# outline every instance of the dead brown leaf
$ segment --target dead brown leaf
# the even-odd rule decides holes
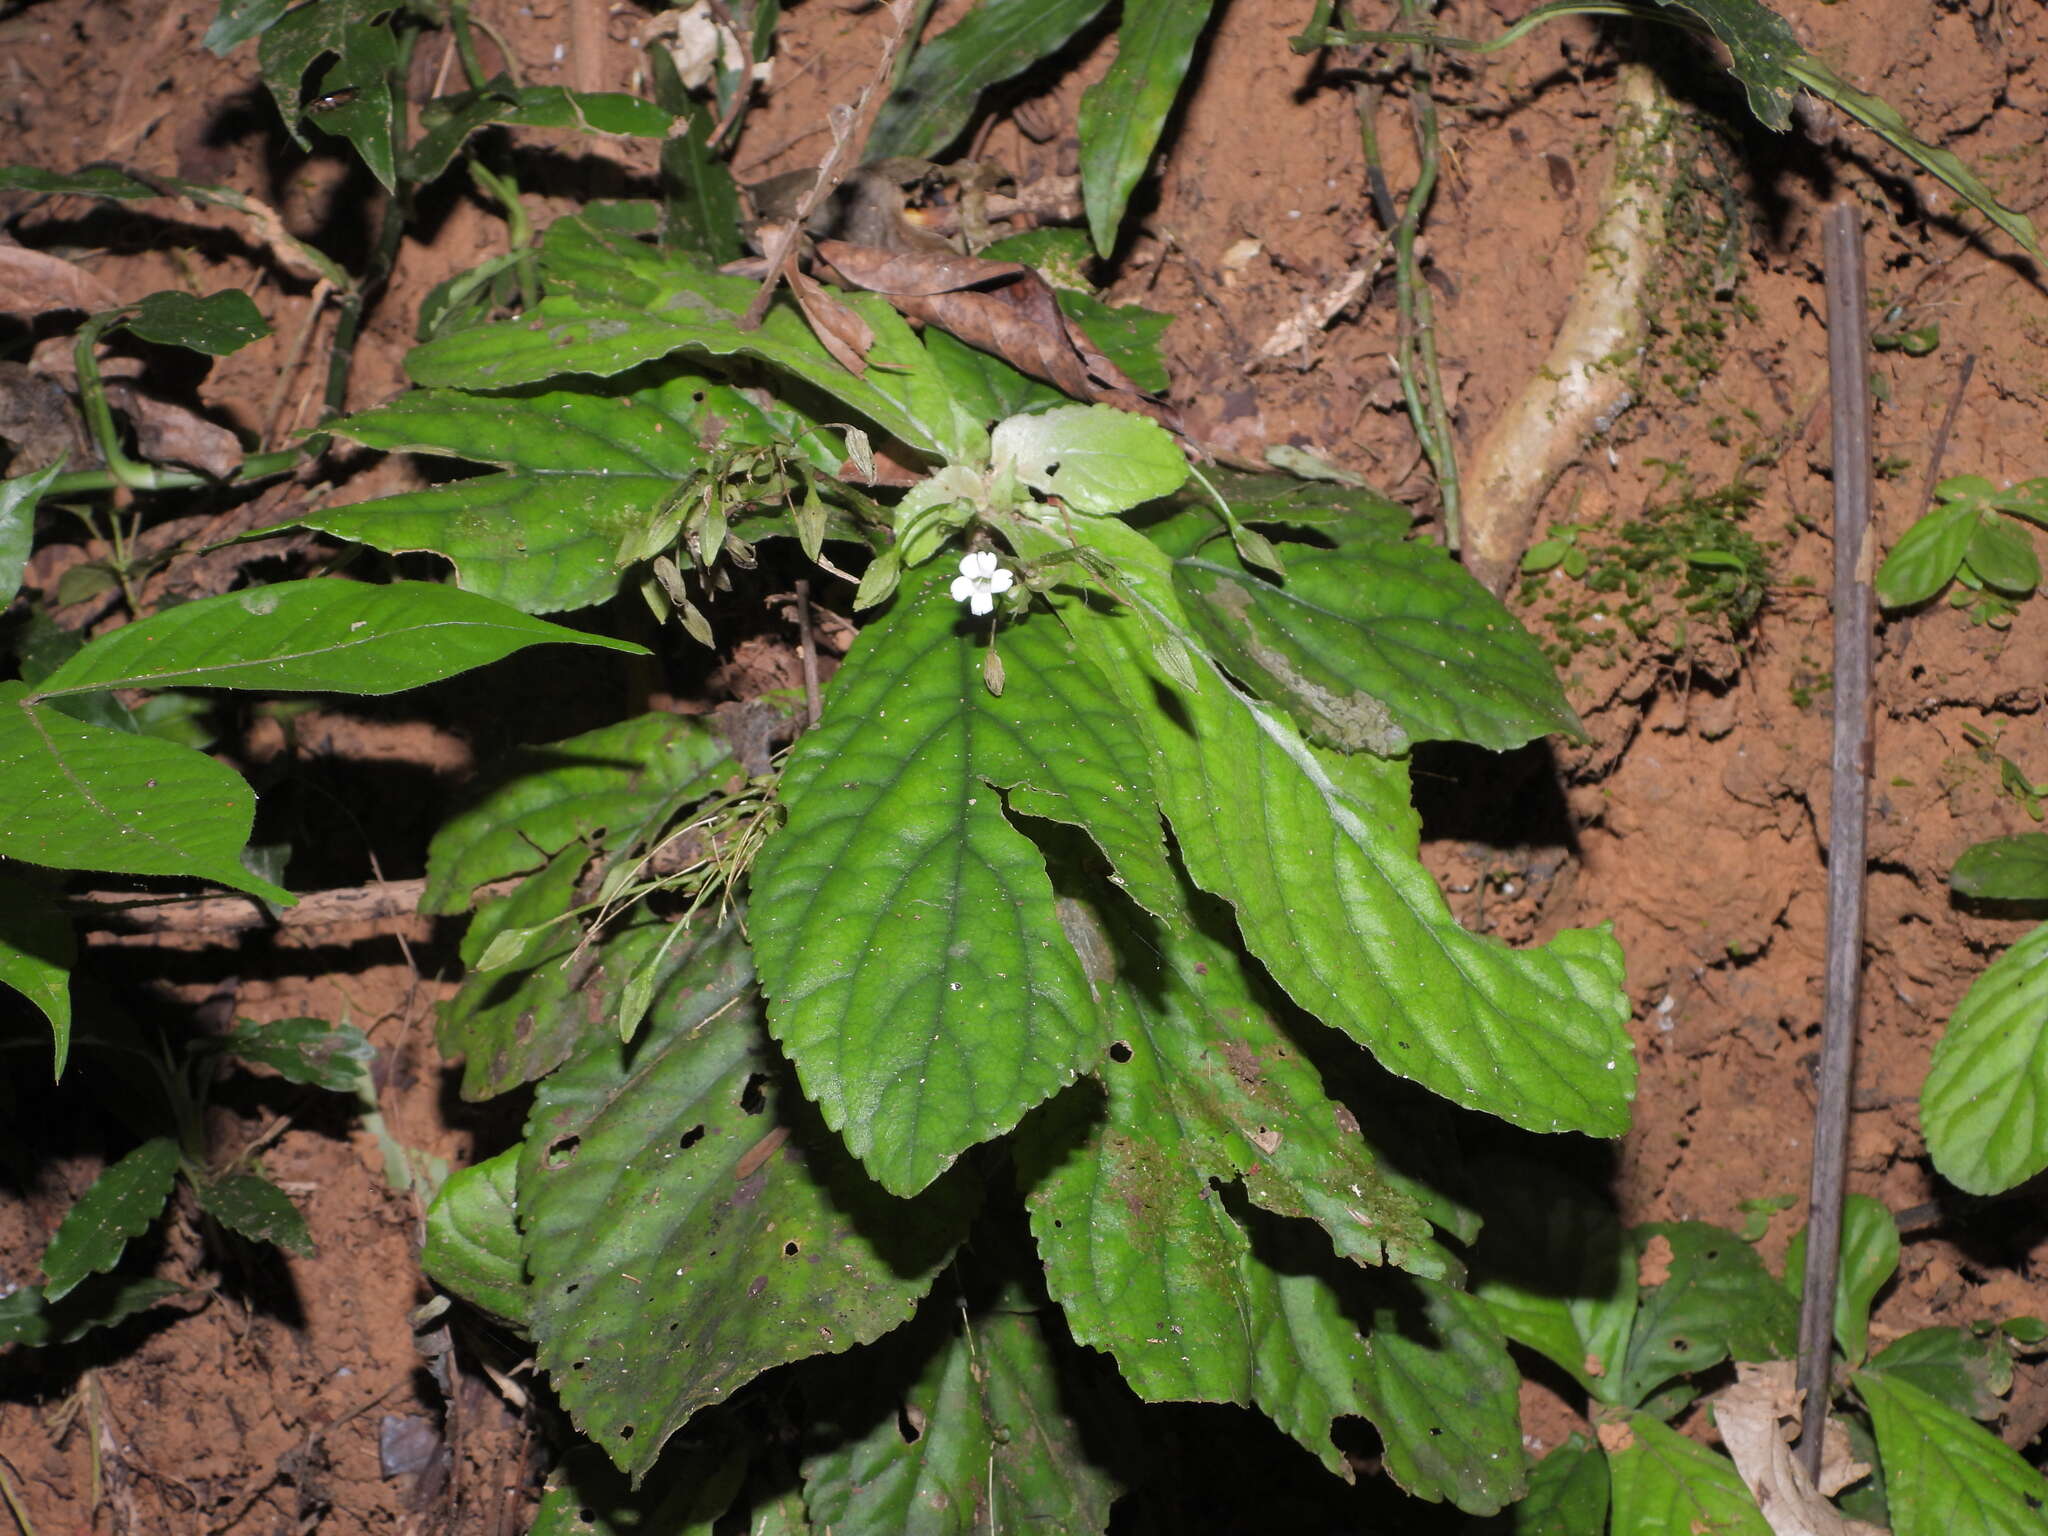
[[[793,254],[785,263],[785,276],[791,291],[813,332],[835,360],[856,376],[865,376],[866,355],[876,342],[874,332],[864,319],[807,274],[802,273]]]
[[[57,257],[17,245],[0,243],[0,312],[33,316],[61,310],[97,311],[116,307],[120,301],[107,285],[91,273]]]
[[[38,470],[63,459],[74,468],[84,468],[98,462],[79,410],[61,384],[15,362],[0,362],[0,438],[13,450],[7,473],[17,476]]]
[[[185,465],[217,478],[225,478],[242,462],[243,450],[236,435],[185,407],[153,398],[132,384],[119,379],[106,381],[108,401],[127,415],[135,430],[138,451],[146,461]]]
[[[1881,1528],[1843,1516],[1823,1495],[1869,1474],[1870,1468],[1850,1459],[1846,1432],[1831,1418],[1826,1425],[1821,1485],[1819,1490],[1795,1459],[1787,1436],[1800,1414],[1800,1395],[1794,1387],[1794,1362],[1784,1361],[1761,1365],[1738,1363],[1736,1384],[1711,1398],[1716,1425],[1735,1465],[1775,1536],[1886,1536]]]

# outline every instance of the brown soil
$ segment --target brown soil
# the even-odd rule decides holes
[[[1804,1193],[1822,972],[1829,723],[1827,601],[1831,547],[1817,212],[1832,197],[1865,208],[1873,294],[1942,329],[1933,355],[1879,358],[1879,526],[1887,544],[1917,516],[1934,437],[1966,354],[1978,359],[1943,469],[2012,481],[2042,473],[2048,342],[2042,283],[2001,241],[1969,238],[1947,195],[1857,130],[1826,146],[1738,127],[1707,165],[1752,221],[1739,261],[1741,300],[1704,369],[1675,368],[1551,493],[1548,519],[1628,518],[1669,488],[1667,465],[1718,487],[1759,441],[1781,443],[1750,526],[1777,545],[1773,594],[1744,641],[1679,657],[1637,645],[1609,667],[1582,653],[1571,679],[1591,744],[1518,755],[1450,804],[1428,853],[1465,919],[1516,940],[1610,919],[1627,950],[1643,1074],[1637,1124],[1612,1163],[1626,1217],[1741,1223],[1741,1200]],[[452,1460],[385,1478],[379,1452],[443,1421],[443,1394],[408,1315],[431,1295],[414,1263],[420,1213],[361,1122],[275,1080],[227,1092],[214,1112],[220,1146],[271,1136],[263,1162],[305,1210],[320,1248],[313,1260],[203,1251],[189,1216],[173,1222],[160,1272],[194,1286],[192,1298],[67,1353],[12,1359],[0,1399],[0,1462],[38,1531],[514,1530],[535,1461],[516,1377],[501,1390],[458,1348]],[[1348,89],[1287,47],[1306,0],[1230,0],[1204,50],[1150,202],[1118,259],[1114,294],[1173,312],[1174,399],[1211,442],[1253,454],[1278,441],[1309,447],[1427,510],[1434,500],[1393,380],[1394,308]],[[2048,778],[2048,601],[2031,601],[2003,633],[1941,607],[1884,628],[1878,665],[1866,1008],[1852,1138],[1853,1186],[1900,1210],[1936,1199],[1915,1106],[1932,1043],[1970,980],[2024,925],[1957,910],[1945,874],[1965,845],[2032,825],[1963,732],[1982,729],[2036,778]],[[1605,170],[1615,42],[1590,25],[1561,24],[1443,81],[1447,172],[1427,232],[1445,381],[1467,450],[1542,359],[1577,272]],[[198,46],[212,7],[46,0],[0,18],[0,107],[13,131],[5,159],[61,170],[103,159],[258,193],[300,234],[358,261],[373,190],[332,145],[289,153],[257,88],[252,48],[218,62]],[[512,741],[581,729],[573,677],[550,702],[507,697],[485,677],[384,706],[251,721],[246,746],[314,833],[327,885],[417,875],[426,833],[460,781]],[[307,1015],[358,1022],[377,1044],[386,1128],[413,1156],[461,1161],[500,1146],[516,1112],[461,1106],[431,1045],[431,1007],[454,968],[447,937],[418,922],[155,953],[162,1002],[261,1020]],[[1891,0],[1883,5],[1792,4],[1794,25],[1849,78],[1883,93],[2023,209],[2048,199],[2048,12],[2030,5]],[[215,365],[195,391],[211,415],[278,441],[312,419],[331,311],[261,257],[232,217],[9,198],[18,239],[72,256],[120,295],[247,288],[275,335]],[[1901,1277],[1878,1309],[1877,1335],[2048,1309],[2048,1230],[2029,1201],[1909,1235]],[[878,48],[878,12],[809,0],[787,16],[773,78],[735,156],[747,179],[815,161],[824,107],[856,93]],[[0,1214],[0,1283],[31,1282],[40,1248],[118,1134],[75,1094],[22,1086]],[[502,247],[502,225],[473,197],[433,200],[356,354],[354,404],[395,393],[419,300],[441,279]],[[1112,56],[1102,29],[1008,95],[980,150],[1027,180],[1074,169],[1073,107]],[[630,11],[607,13],[605,45],[578,51],[569,12],[478,0],[534,81],[630,88],[639,78]],[[533,133],[536,221],[646,175],[650,150]],[[1296,353],[1257,364],[1260,343],[1356,268],[1371,276],[1363,299]],[[398,457],[281,494],[347,501],[405,484],[415,468]],[[2048,1422],[2048,1384],[2023,1368],[2006,1433],[2024,1445]],[[1531,1440],[1552,1445],[1576,1422],[1565,1402],[1533,1386],[1525,1396]],[[1671,67],[1672,88],[1739,121],[1740,109],[1698,60]],[[1449,30],[1485,36],[1523,4],[1450,4]],[[1398,97],[1381,123],[1397,194],[1412,172]],[[133,946],[99,947],[92,969],[112,982],[135,974]],[[731,670],[786,681],[788,659],[755,645]],[[1711,299],[1678,277],[1664,296],[1667,320]],[[1764,1240],[1773,1263],[1803,1217],[1795,1205]],[[416,60],[421,90],[443,69],[439,36]],[[1041,142],[1018,119],[1064,125]]]

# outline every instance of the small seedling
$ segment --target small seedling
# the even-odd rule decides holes
[[[1929,601],[1955,582],[1960,587],[1950,598],[1953,606],[1968,608],[1974,622],[2002,629],[2010,624],[2016,605],[2034,592],[2040,583],[2040,561],[2026,522],[2048,526],[2048,478],[2030,480],[1999,489],[1982,476],[1966,475],[1945,479],[1934,489],[1937,505],[1902,534],[1876,574],[1875,587],[1879,603],[1889,611],[1907,609]]]

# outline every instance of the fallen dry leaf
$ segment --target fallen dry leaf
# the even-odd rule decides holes
[[[120,301],[107,285],[91,273],[57,257],[12,244],[0,243],[0,312],[33,316],[61,310],[97,311],[116,307]]]
[[[873,331],[866,321],[807,274],[802,273],[793,254],[785,263],[784,273],[791,291],[813,332],[836,361],[856,376],[865,376],[866,355],[876,342]]]
[[[99,462],[77,406],[60,384],[17,362],[0,362],[0,437],[12,450],[7,473],[17,476],[38,470],[63,459],[74,468],[81,469]]]
[[[185,407],[151,397],[132,384],[118,379],[106,381],[107,399],[127,416],[134,427],[139,454],[147,461],[185,465],[217,478],[225,478],[242,462],[243,448],[235,434]]]
[[[1832,1418],[1827,1422],[1820,1489],[1796,1461],[1788,1438],[1800,1415],[1800,1395],[1794,1387],[1794,1362],[1784,1361],[1760,1365],[1738,1363],[1737,1383],[1710,1398],[1721,1437],[1774,1536],[1886,1536],[1882,1528],[1844,1517],[1824,1496],[1868,1475],[1871,1469],[1851,1459],[1846,1432]]]

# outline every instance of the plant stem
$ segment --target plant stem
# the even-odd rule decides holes
[[[138,490],[159,491],[244,484],[293,470],[301,461],[302,453],[295,449],[247,457],[224,481],[200,473],[131,463],[124,475],[108,470],[81,471],[55,476],[45,494],[49,498],[103,492],[123,486]]]
[[[1868,546],[1871,467],[1866,296],[1859,209],[1840,201],[1828,209],[1824,228],[1834,476],[1834,698],[1828,874],[1829,902],[1819,1092],[1814,1127],[1807,1249],[1801,1312],[1797,1381],[1805,1396],[1799,1459],[1809,1475],[1817,1478],[1829,1404],[1834,1304],[1837,1287],[1855,1041],[1862,977],[1869,760],[1873,553]]]

